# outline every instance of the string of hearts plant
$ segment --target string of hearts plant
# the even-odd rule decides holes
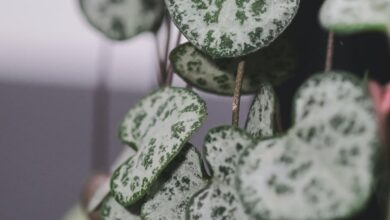
[[[348,72],[331,70],[333,34],[377,30],[390,34],[390,0],[325,0],[319,16],[322,26],[330,30],[328,56],[324,73],[315,73],[301,85],[293,101],[293,126],[287,131],[281,131],[278,98],[273,88],[293,76],[296,55],[287,28],[299,9],[300,0],[80,0],[80,5],[89,22],[108,38],[115,40],[127,40],[144,31],[157,31],[159,26],[166,20],[169,28],[172,21],[189,42],[177,46],[170,54],[168,59],[159,57],[160,71],[160,88],[145,97],[131,108],[120,125],[119,138],[126,145],[124,152],[113,166],[111,179],[101,186],[89,203],[88,212],[99,210],[103,220],[210,219],[215,220],[240,219],[301,220],[324,219],[350,219],[363,210],[374,193],[378,178],[376,170],[382,151],[375,108],[366,83]],[[207,113],[206,104],[192,88],[219,95],[232,97],[232,125],[224,125],[210,129],[204,140],[204,145],[200,154],[189,140],[206,119]],[[256,94],[244,129],[238,126],[241,94]],[[171,87],[173,71],[188,84],[188,88]],[[169,37],[163,54],[169,54]]]

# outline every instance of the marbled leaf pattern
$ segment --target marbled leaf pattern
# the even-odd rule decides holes
[[[236,57],[245,55],[267,46],[279,36],[291,22],[297,12],[299,5],[299,0],[208,0],[165,0],[166,5],[173,21],[190,42],[205,53],[215,58],[230,57]]]
[[[222,220],[235,219],[244,220],[248,218],[245,212],[235,187],[235,177],[236,167],[240,153],[247,147],[252,145],[254,141],[250,135],[241,129],[228,126],[221,126],[210,130],[205,139],[204,154],[212,170],[213,176],[212,182],[206,187],[195,195],[191,200],[191,202],[187,209],[187,219],[193,220],[202,219]]]
[[[260,138],[264,138],[271,137],[275,134],[276,120],[276,112],[278,107],[277,98],[274,89],[269,83],[265,82],[260,84],[258,93],[255,97],[250,109],[247,119],[245,128],[248,133],[255,137]]]
[[[185,81],[191,85],[201,90],[222,95],[233,95],[235,80],[235,74],[240,60],[232,58],[220,59],[213,59],[195,48],[189,42],[179,46],[172,51],[170,55],[170,61],[172,62],[174,71]],[[283,35],[268,47],[247,56],[246,61],[246,68],[242,88],[242,94],[249,94],[256,93],[259,88],[259,84],[265,81],[269,81],[274,85],[279,85],[292,76],[295,66],[295,56],[294,49],[285,35]]]
[[[186,208],[193,194],[194,194],[206,186],[208,181],[205,179],[202,169],[200,156],[196,151],[195,147],[190,144],[189,143],[175,159],[163,173],[160,177],[156,189],[149,192],[146,201],[141,210],[141,215],[143,220],[181,220],[185,219]]]
[[[142,32],[156,29],[161,22],[164,10],[164,3],[160,0],[80,0],[80,6],[85,16],[90,23],[107,37],[114,40],[126,40]]]
[[[320,21],[323,27],[342,34],[345,33],[352,33],[362,31],[382,31],[390,33],[390,0],[326,0],[321,9],[320,14]]]
[[[133,213],[124,207],[115,200],[112,196],[108,196],[104,201],[101,208],[100,212],[102,220],[141,220],[139,214],[135,213]]]
[[[302,220],[317,219],[343,219],[349,217],[359,211],[363,207],[370,197],[374,186],[374,160],[378,150],[378,133],[371,99],[360,81],[352,75],[339,72],[317,74],[312,77],[302,85],[295,97],[295,125],[283,136],[259,141],[245,150],[240,157],[237,174],[237,189],[247,210],[254,219],[278,219],[283,220],[298,219]]]
[[[111,191],[118,202],[125,206],[131,205],[142,198],[165,168],[181,150],[184,145],[192,135],[202,124],[207,115],[206,105],[202,99],[192,91],[183,88],[165,87],[153,93],[142,100],[128,112],[120,127],[120,136],[123,141],[139,149],[135,155],[120,166],[114,173],[111,180]]]

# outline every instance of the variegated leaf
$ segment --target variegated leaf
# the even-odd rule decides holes
[[[233,95],[235,80],[235,74],[240,60],[232,58],[220,59],[213,59],[195,48],[189,42],[179,46],[172,51],[170,55],[170,61],[172,62],[174,71],[185,81],[197,88],[209,92],[224,95]],[[294,51],[286,36],[282,36],[270,45],[270,46],[250,55],[246,59],[246,68],[242,88],[242,93],[247,94],[256,93],[258,89],[258,85],[265,80],[269,80],[272,84],[277,85],[283,82],[291,76],[295,66]]]
[[[362,209],[370,197],[374,183],[374,157],[377,153],[378,149],[377,143],[378,135],[372,102],[366,90],[354,76],[343,73],[327,73],[313,76],[302,85],[295,98],[296,121],[294,125],[285,136],[264,140],[260,140],[257,144],[245,149],[240,158],[237,175],[237,189],[246,208],[254,219],[278,219],[282,220],[293,219],[307,220],[312,219],[343,219],[349,217]]]
[[[247,147],[255,143],[251,136],[241,129],[230,126],[221,126],[210,130],[205,139],[205,147],[204,145],[205,156],[213,172],[213,182],[198,193],[194,195],[187,209],[187,219],[210,219],[215,220],[238,219],[243,220],[247,219],[247,215],[245,213],[238,195],[234,186],[236,167],[239,154]]]
[[[168,10],[174,22],[191,43],[207,54],[215,58],[230,57],[236,57],[245,55],[267,46],[281,34],[290,23],[297,11],[299,6],[299,0],[217,0],[213,1],[197,0],[165,0]]]
[[[197,129],[201,126],[207,114],[206,106],[203,100],[191,90],[179,88],[166,87],[157,91],[145,98],[129,111],[120,128],[120,135],[121,139],[132,146],[139,146],[137,153],[114,172],[111,182],[111,190],[118,202],[126,206],[130,205],[139,200],[149,189],[159,175],[175,156],[179,153],[183,146]]]
[[[362,31],[384,31],[390,34],[390,0],[326,0],[320,11],[320,21],[323,27],[339,33],[352,33]]]
[[[275,92],[272,86],[268,83],[265,82],[260,84],[260,88],[258,93],[255,97],[250,109],[247,119],[245,128],[248,133],[255,137],[261,138],[272,137],[275,133],[276,122],[277,100]]]
[[[205,219],[210,220],[245,220],[249,219],[245,212],[237,192],[235,188],[221,183],[215,182],[210,185],[197,193],[191,200],[189,207],[188,207],[186,219],[189,220],[201,220]]]
[[[88,220],[88,216],[87,215],[82,208],[80,204],[78,204],[76,205],[70,209],[62,219],[63,220]]]
[[[176,157],[175,159],[163,173],[160,177],[158,185],[155,191],[151,192],[141,210],[141,215],[143,220],[181,220],[185,219],[185,214],[186,208],[193,194],[194,194],[207,185],[207,181],[203,176],[201,165],[201,159],[195,148],[190,144],[188,144],[181,154]]]
[[[140,214],[134,213],[124,207],[115,200],[112,196],[108,196],[103,203],[100,211],[101,213],[102,220],[139,220],[141,219],[139,215]]]
[[[126,40],[142,32],[152,30],[157,28],[161,22],[164,10],[164,6],[162,0],[80,0],[80,5],[85,16],[90,23],[107,37],[114,40]]]
[[[110,179],[107,179],[102,185],[98,187],[98,188],[95,192],[90,201],[87,208],[88,212],[91,212],[98,208],[98,207],[109,193],[110,191]],[[110,172],[114,172],[118,167],[128,159],[136,153],[133,149],[126,146],[120,154],[113,164],[110,169]]]

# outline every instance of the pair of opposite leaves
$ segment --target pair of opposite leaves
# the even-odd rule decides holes
[[[315,75],[302,85],[295,98],[295,126],[282,136],[266,139],[256,140],[240,129],[228,127],[222,127],[211,130],[205,140],[205,155],[211,166],[214,176],[208,185],[202,177],[199,158],[193,149],[183,156],[176,157],[182,147],[174,147],[177,140],[183,146],[189,136],[180,139],[180,134],[193,132],[193,126],[185,127],[179,135],[173,125],[190,118],[179,114],[185,112],[197,118],[191,121],[197,121],[204,116],[193,107],[187,107],[200,101],[189,91],[176,88],[165,88],[149,96],[133,109],[129,113],[123,124],[121,134],[122,140],[134,146],[142,146],[138,152],[116,170],[112,178],[112,196],[108,196],[102,208],[105,219],[131,219],[131,212],[124,208],[135,204],[147,193],[141,213],[142,219],[183,219],[185,214],[188,219],[330,219],[350,216],[360,210],[365,204],[370,196],[374,181],[373,169],[377,150],[377,129],[371,100],[360,82],[351,75],[340,73]],[[273,135],[274,124],[272,119],[274,114],[275,98],[272,94],[272,87],[262,87],[261,92],[253,104],[246,127],[249,133],[263,137]],[[171,176],[161,184],[156,184],[159,175],[175,156],[174,171],[167,171]],[[152,136],[161,138],[161,142],[139,141],[153,139]],[[200,191],[189,201],[191,196],[202,187],[207,187]],[[146,163],[144,158],[152,158],[151,163]],[[164,149],[157,152],[154,146]],[[164,115],[169,119],[159,118]],[[165,102],[169,107],[163,107]],[[158,118],[154,123],[152,118]],[[164,155],[165,160],[159,160]]]

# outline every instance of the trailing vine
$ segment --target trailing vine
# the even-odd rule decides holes
[[[155,33],[160,75],[158,76],[159,88],[139,101],[128,111],[119,127],[119,138],[125,146],[124,151],[112,168],[109,179],[97,191],[89,203],[88,212],[100,211],[102,220],[162,219],[269,220],[353,219],[366,208],[383,182],[376,169],[384,169],[382,159],[379,155],[388,143],[388,125],[386,121],[390,112],[389,91],[384,92],[377,84],[368,83],[349,72],[333,69],[335,35],[377,30],[390,34],[390,0],[325,0],[319,15],[320,23],[328,33],[324,72],[314,74],[306,79],[298,89],[293,100],[293,125],[288,129],[282,128],[279,98],[274,88],[295,77],[296,55],[288,29],[298,11],[301,4],[299,0],[226,0],[222,1],[182,0],[125,0],[119,1],[97,0],[80,0],[83,11],[88,21],[108,38],[115,40],[125,40],[145,31],[156,31],[163,22],[166,29],[164,51],[160,51],[159,36]],[[190,142],[191,138],[203,124],[207,116],[207,105],[198,94],[197,89],[213,94],[232,97],[232,124],[211,128],[205,137],[200,153]],[[255,95],[244,127],[240,129],[239,120],[241,95]],[[187,83],[187,88],[172,87],[174,73]],[[172,52],[171,35],[173,23],[179,30]],[[180,45],[183,36],[189,41]]]

